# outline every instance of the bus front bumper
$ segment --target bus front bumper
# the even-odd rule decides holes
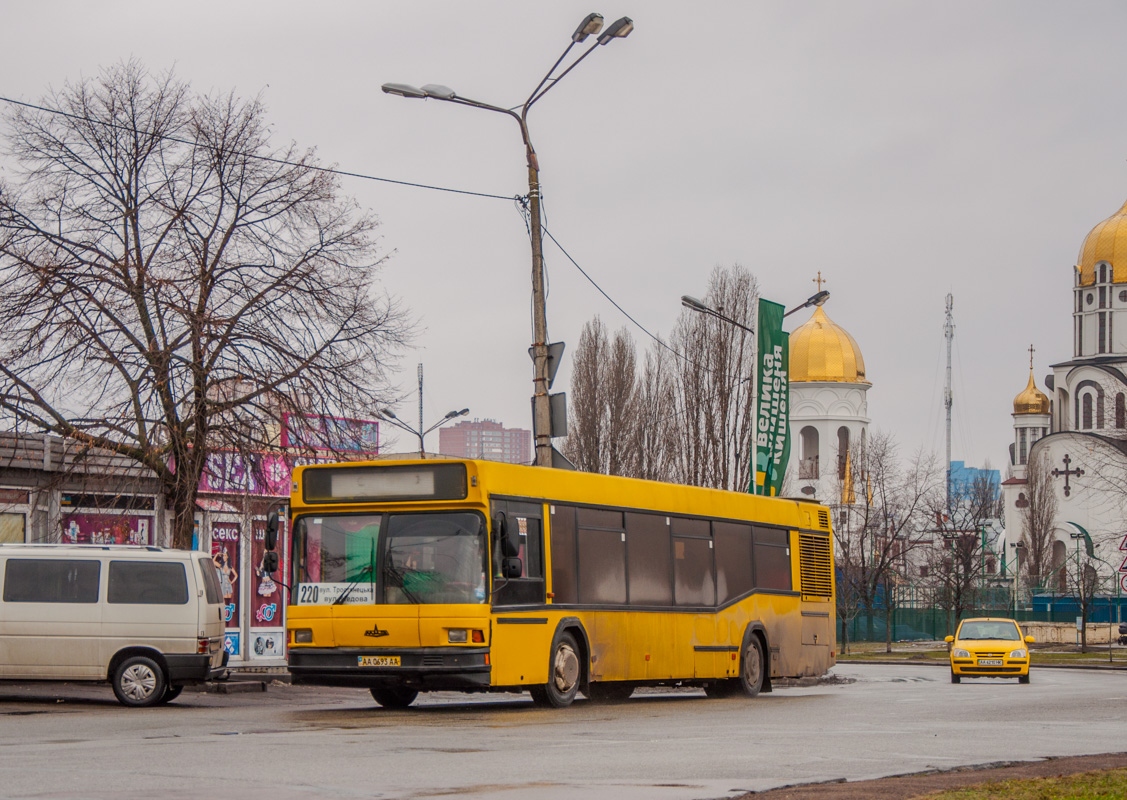
[[[392,685],[408,687],[423,691],[434,690],[478,690],[490,688],[489,648],[460,648],[440,647],[418,648],[304,648],[291,646],[288,653],[288,668],[294,684],[367,687]],[[397,665],[383,666],[360,666],[364,658],[398,659]]]

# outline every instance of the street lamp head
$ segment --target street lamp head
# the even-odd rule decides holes
[[[623,17],[611,24],[609,28],[599,37],[598,44],[605,45],[615,38],[624,38],[630,34],[634,28],[632,20],[627,17]]]
[[[693,297],[685,295],[681,299],[682,305],[693,310],[708,312],[710,309],[699,300]]]
[[[377,411],[378,416],[388,419],[393,420],[397,419],[396,415],[389,409],[381,409]]]
[[[462,409],[458,412],[457,416],[463,416],[468,415],[469,411],[468,407],[464,409]]]
[[[443,85],[433,84],[427,84],[420,88],[425,97],[429,97],[444,100],[453,100],[456,96],[454,90]]]
[[[572,38],[574,43],[581,43],[590,35],[597,34],[602,28],[604,19],[602,15],[595,13],[591,13],[580,24],[575,31]]]
[[[381,88],[383,92],[394,95],[410,98],[423,98],[427,97],[427,93],[419,88],[405,84],[393,83],[384,83]]]
[[[827,290],[820,291],[810,298],[809,304],[821,307],[830,297],[830,292]]]

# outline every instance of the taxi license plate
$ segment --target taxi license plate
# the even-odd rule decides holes
[[[358,656],[358,667],[400,667],[400,656]]]
[[[978,659],[978,665],[983,666],[1002,666],[1003,664],[1002,659]]]

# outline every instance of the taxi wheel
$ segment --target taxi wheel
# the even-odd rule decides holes
[[[961,677],[953,672],[951,674],[951,684],[959,684],[961,681]]]
[[[1030,684],[1030,677],[1027,673],[1026,675],[1020,675],[1018,678],[1020,684]]]
[[[402,687],[381,686],[370,688],[370,692],[374,700],[383,708],[402,709],[409,707],[418,696],[418,691]]]

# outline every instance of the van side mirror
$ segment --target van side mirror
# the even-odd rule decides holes
[[[521,558],[511,557],[505,557],[502,562],[502,577],[506,579],[516,579],[521,577],[523,572],[523,566]]]
[[[277,552],[271,550],[263,553],[262,566],[263,571],[269,574],[277,571],[279,567],[279,556]]]
[[[277,545],[279,525],[279,514],[277,509],[272,509],[268,514],[266,522],[266,527],[264,541],[266,551],[274,551]]]

